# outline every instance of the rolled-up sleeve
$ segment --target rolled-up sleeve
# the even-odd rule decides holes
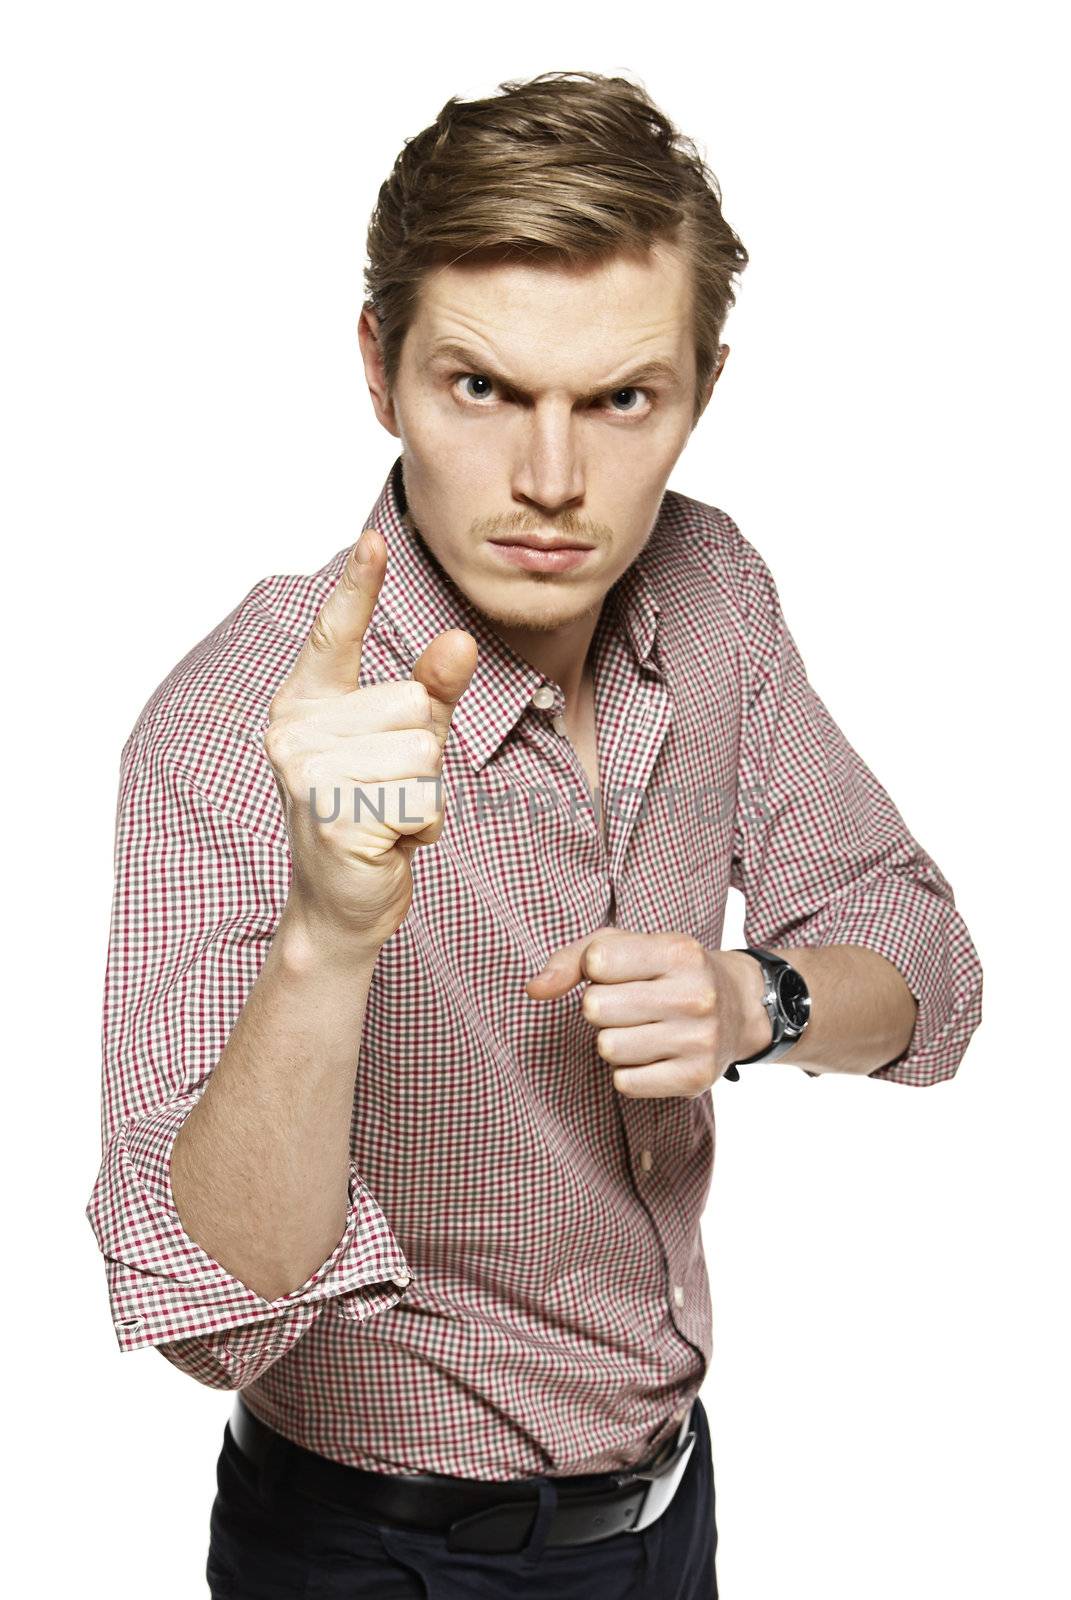
[[[357,1323],[397,1303],[411,1275],[386,1217],[351,1163],[345,1229],[331,1254],[303,1285],[268,1302],[210,1257],[182,1227],[171,1192],[170,1163],[175,1135],[203,1091],[266,957],[289,887],[289,857],[276,845],[237,824],[158,750],[132,736],[122,752],[115,842],[115,876],[103,1006],[102,1162],[85,1211],[104,1259],[113,1325],[121,1352],[154,1344],[175,1365],[212,1388],[236,1389],[252,1381],[296,1342],[324,1310]]]
[[[794,639],[785,622],[773,578],[756,550],[740,537],[739,570],[753,668],[742,734],[731,882],[745,897],[744,937],[750,945],[783,947],[849,944],[872,948],[896,967],[918,1004],[914,1029],[905,1053],[869,1075],[923,1087],[953,1076],[981,1019],[983,969],[947,879],[911,833],[885,789],[853,748],[810,683]]]

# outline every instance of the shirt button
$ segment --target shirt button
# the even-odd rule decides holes
[[[640,1155],[640,1162],[641,1166],[644,1171],[650,1171],[653,1163],[653,1158],[650,1150],[644,1148]]]
[[[556,714],[552,719],[552,725],[554,729],[558,734],[563,735],[567,732],[567,726],[564,715]]]
[[[410,1272],[406,1269],[402,1269],[399,1273],[391,1275],[391,1281],[400,1288],[404,1288],[409,1284],[411,1276]]]
[[[548,685],[544,684],[539,687],[532,696],[531,703],[540,709],[546,709],[555,703],[555,691]]]
[[[683,1285],[673,1285],[673,1298],[677,1307],[683,1307],[685,1298]]]

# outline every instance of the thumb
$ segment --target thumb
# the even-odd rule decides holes
[[[540,1000],[559,997],[570,990],[583,978],[582,961],[584,952],[593,938],[604,930],[598,929],[578,940],[560,947],[551,953],[543,969],[526,979],[526,988],[530,998]]]
[[[425,686],[431,699],[433,726],[441,746],[445,746],[453,711],[470,683],[478,658],[477,643],[470,633],[461,629],[449,629],[435,637],[427,646],[413,668],[411,677]]]

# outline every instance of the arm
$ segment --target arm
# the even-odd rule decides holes
[[[123,1350],[151,1343],[211,1387],[242,1387],[287,1351],[326,1307],[357,1322],[396,1303],[411,1275],[386,1220],[348,1159],[355,1075],[367,995],[377,952],[404,920],[412,900],[411,851],[437,841],[444,822],[440,784],[435,805],[412,816],[412,791],[439,774],[451,717],[475,667],[475,640],[459,629],[433,638],[407,679],[359,688],[362,646],[385,573],[386,546],[366,533],[351,552],[269,710],[263,744],[283,808],[289,851],[238,824],[182,771],[183,728],[165,717],[125,748],[116,845],[116,885],[105,997],[104,1160],[87,1212],[107,1261],[114,1320]],[[313,796],[345,785],[348,803],[324,821]],[[355,800],[372,787],[371,817]]]
[[[298,1340],[325,1308],[357,1322],[398,1303],[409,1270],[388,1223],[349,1160],[346,1142],[370,961],[355,962],[347,1000],[337,977],[340,950],[319,978],[308,972],[310,947],[278,908],[287,902],[290,872],[286,853],[234,823],[166,759],[149,735],[123,749],[115,853],[115,881],[103,1017],[102,1163],[86,1212],[105,1260],[114,1326],[123,1352],[154,1344],[173,1363],[208,1386],[228,1389],[247,1384]],[[266,1020],[284,1004],[300,1004],[309,1029],[297,1045],[294,1028],[270,1044]],[[183,1211],[176,1206],[171,1160],[180,1130],[196,1114],[178,1164]],[[311,1126],[318,1111],[335,1119],[317,1136]]]
[[[812,1000],[812,1018],[800,1040],[778,1059],[815,1073],[828,1071],[866,1075],[905,1053],[916,1023],[917,1002],[897,969],[884,957],[863,946],[843,944],[817,948],[774,947],[772,953],[793,964],[807,982]],[[769,1044],[771,1027],[762,1005],[763,977],[758,963],[748,954],[724,950],[718,958],[735,966],[742,995],[739,1013],[746,1022],[746,1033],[734,1056],[745,1059]]]
[[[736,531],[738,574],[753,670],[742,740],[731,883],[745,895],[745,942],[774,950],[793,962],[814,986],[814,1019],[799,1045],[784,1057],[809,1071],[850,1071],[921,1087],[952,1077],[981,1018],[982,972],[980,961],[947,880],[909,831],[890,797],[844,735],[807,679],[803,662],[783,616],[774,581],[761,557]],[[915,1005],[910,1031],[904,995],[885,965],[894,968]]]
[[[171,1151],[170,1178],[177,1211],[185,1230],[226,1269],[270,1302],[300,1286],[328,1258],[345,1227],[354,1081],[367,998],[378,950],[346,945],[310,927],[289,898],[263,966],[203,1094],[179,1128]]]

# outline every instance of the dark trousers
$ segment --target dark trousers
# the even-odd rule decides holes
[[[315,1499],[287,1484],[285,1439],[259,1473],[236,1448],[227,1425],[217,1465],[217,1492],[212,1508],[206,1573],[212,1600],[274,1600],[278,1597],[309,1600],[549,1600],[717,1600],[715,1496],[709,1424],[698,1398],[692,1415],[697,1441],[672,1503],[658,1520],[639,1533],[625,1532],[586,1546],[540,1546],[555,1494],[544,1490],[543,1517],[537,1517],[526,1550],[503,1555],[447,1551],[445,1534],[416,1532],[359,1518],[347,1510]]]

